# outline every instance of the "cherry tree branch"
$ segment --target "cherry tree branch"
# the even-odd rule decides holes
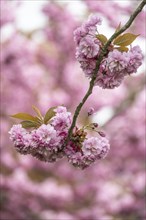
[[[81,109],[88,98],[92,93],[96,78],[101,62],[106,54],[108,53],[108,48],[113,40],[121,34],[130,27],[133,22],[138,14],[142,11],[143,8],[146,4],[146,0],[143,0],[136,9],[131,15],[129,19],[125,25],[119,30],[113,34],[104,46],[96,63],[96,65],[95,69],[93,73],[93,76],[90,82],[89,87],[85,95],[82,100],[76,108],[73,118],[73,120],[70,128],[68,134],[66,141],[66,144],[69,141],[72,135],[73,130],[76,125],[76,122],[78,117],[81,110]]]

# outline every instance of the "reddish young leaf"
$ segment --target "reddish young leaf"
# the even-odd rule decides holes
[[[121,28],[121,21],[115,31],[116,34]]]
[[[102,34],[99,34],[95,36],[104,44],[108,41],[107,37],[106,36]]]
[[[120,51],[121,52],[128,52],[129,48],[128,50],[128,47],[120,46],[122,47],[114,47],[114,49],[116,49]]]
[[[121,46],[127,46],[131,44],[139,35],[135,35],[130,33],[125,33],[127,34],[124,34],[118,37],[114,40],[113,44]]]
[[[37,118],[29,114],[25,113],[18,113],[14,115],[11,115],[11,117],[23,120],[25,120],[37,122]]]
[[[45,115],[44,119],[44,123],[47,124],[48,121],[54,116],[55,116],[56,113],[53,111],[57,108],[55,107],[51,107],[47,112]]]
[[[37,128],[38,126],[38,124],[34,122],[30,121],[22,121],[21,123],[23,128],[33,128],[31,127]]]
[[[32,105],[32,108],[36,113],[39,119],[42,121],[43,117],[40,111],[36,106]]]

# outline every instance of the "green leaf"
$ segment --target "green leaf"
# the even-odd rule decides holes
[[[23,128],[30,128],[34,127],[34,128],[38,127],[38,124],[34,122],[30,121],[22,121],[21,123]]]
[[[33,121],[36,122],[37,120],[37,118],[29,114],[25,113],[18,113],[14,115],[11,115],[11,117],[23,120]]]
[[[96,34],[97,39],[99,39],[104,45],[108,40],[106,36],[102,34],[98,34],[97,36]]]
[[[115,31],[116,34],[121,28],[121,21]]]
[[[121,52],[128,52],[129,51],[128,47],[122,46],[120,47],[114,47],[114,49],[116,49],[120,51]]]
[[[52,117],[56,115],[56,112],[53,111],[57,108],[55,107],[51,107],[46,113],[44,119],[44,123],[47,124],[47,123]]]
[[[32,105],[32,108],[36,113],[39,119],[42,121],[43,117],[40,111],[36,106]]]
[[[123,46],[127,46],[131,44],[139,35],[135,35],[130,33],[125,33],[127,34],[124,34],[116,38],[113,43],[116,45]]]

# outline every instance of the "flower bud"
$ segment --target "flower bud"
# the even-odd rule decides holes
[[[91,116],[94,112],[94,108],[92,107],[90,107],[88,111],[88,116]]]
[[[104,132],[102,131],[98,131],[98,133],[101,137],[105,137],[106,136]]]

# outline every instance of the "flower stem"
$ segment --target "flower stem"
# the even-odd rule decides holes
[[[76,108],[73,118],[73,120],[70,128],[68,132],[68,137],[67,135],[66,144],[69,141],[72,135],[73,130],[76,125],[76,122],[79,114],[81,110],[81,109],[88,98],[92,93],[94,85],[99,68],[102,61],[106,53],[107,55],[108,51],[108,48],[112,41],[122,33],[129,28],[135,19],[137,15],[141,12],[143,8],[146,4],[146,0],[143,0],[136,9],[131,15],[129,19],[125,25],[118,31],[113,34],[104,46],[96,63],[96,66],[94,71],[93,74],[92,78],[90,82],[89,87],[85,95],[82,100]]]

